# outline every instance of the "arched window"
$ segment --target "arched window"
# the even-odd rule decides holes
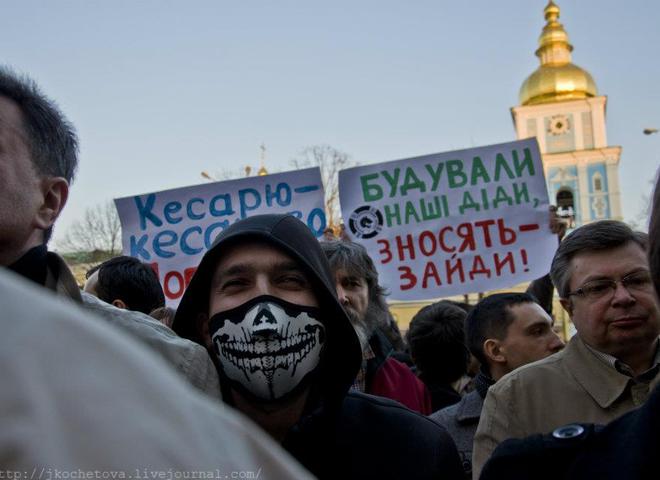
[[[601,192],[603,189],[603,182],[602,175],[598,172],[597,172],[592,176],[593,190],[595,192]]]

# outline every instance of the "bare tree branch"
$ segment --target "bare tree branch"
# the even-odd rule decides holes
[[[89,208],[85,211],[83,219],[73,223],[66,233],[64,237],[57,245],[59,249],[71,252],[83,252],[104,251],[117,256],[121,251],[121,226],[116,209],[113,203],[109,203]]]
[[[316,166],[320,167],[322,180],[324,185],[325,195],[325,208],[329,226],[334,228],[340,224],[341,218],[339,202],[338,175],[339,170],[351,167],[355,165],[351,160],[349,155],[334,148],[328,145],[317,145],[307,147],[300,153],[299,157],[292,160],[291,163],[296,169],[307,168]]]
[[[654,180],[649,180],[650,188],[650,194],[641,194],[641,210],[631,219],[625,220],[633,229],[646,232],[648,228],[652,205],[651,198],[653,192]]]

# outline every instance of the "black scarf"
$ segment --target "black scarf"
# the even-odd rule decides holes
[[[41,245],[31,249],[15,262],[7,267],[8,269],[42,286],[45,285],[47,274],[47,249],[46,245]]]
[[[483,400],[485,398],[489,387],[496,382],[482,370],[484,369],[480,369],[477,375],[475,376],[474,381],[475,388]]]

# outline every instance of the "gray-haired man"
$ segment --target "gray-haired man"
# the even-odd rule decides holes
[[[504,377],[488,391],[475,439],[473,465],[474,478],[478,478],[484,464],[499,443],[508,438],[519,438],[536,433],[547,433],[564,424],[576,422],[606,423],[642,404],[659,381],[660,359],[659,345],[660,317],[658,302],[653,290],[646,253],[647,235],[633,231],[624,223],[616,221],[600,221],[580,227],[561,243],[553,260],[551,275],[564,307],[575,325],[577,333],[562,352],[519,369]]]

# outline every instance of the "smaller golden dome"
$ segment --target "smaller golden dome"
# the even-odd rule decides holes
[[[571,53],[573,48],[569,41],[568,36],[563,26],[558,20],[560,13],[560,8],[551,0],[543,11],[546,23],[539,39],[539,47],[534,54],[540,58],[541,66],[526,79],[521,87],[519,97],[521,105],[531,105],[566,100],[581,99],[598,95],[596,85],[591,75],[585,70],[571,63]]]
[[[258,176],[264,176],[268,175],[268,171],[265,167],[265,156],[266,148],[264,144],[262,143],[260,147],[261,151],[261,156],[260,163],[261,165],[257,173]]]

